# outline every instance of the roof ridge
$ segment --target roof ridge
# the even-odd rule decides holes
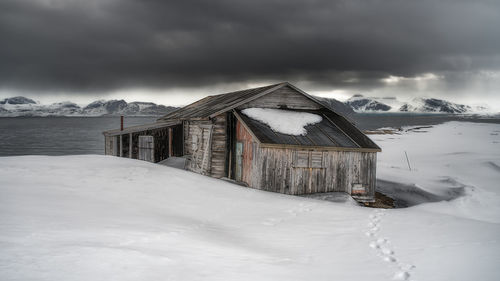
[[[223,105],[223,102],[227,102],[229,99],[230,103],[225,105],[230,107],[232,102],[233,106],[234,104],[238,103],[238,100],[245,100],[253,96],[258,95],[276,88],[280,88],[284,86],[290,84],[287,82],[281,82],[279,83],[257,87],[240,90],[214,95],[210,95],[203,98],[178,109],[158,119],[159,120],[182,118],[181,115],[190,115],[192,116],[198,112],[198,113],[204,109],[200,109],[196,107],[202,105],[214,107],[217,109],[210,113],[206,112],[207,117],[211,115],[214,112],[218,112],[223,109],[219,105]]]
[[[223,94],[213,95],[214,96],[218,96],[223,95],[236,93],[244,91],[250,91],[265,88],[270,88],[275,87],[282,84],[290,84],[287,82],[281,82],[279,83],[271,84],[269,85],[256,87],[243,89],[230,92],[222,93]]]

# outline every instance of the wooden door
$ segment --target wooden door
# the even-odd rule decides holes
[[[236,142],[236,146],[235,161],[236,161],[235,166],[235,180],[238,181],[242,181],[242,174],[243,166],[242,168],[243,162],[243,143],[241,142]]]
[[[153,136],[139,136],[139,141],[138,145],[139,149],[138,159],[150,162],[154,162],[154,141]]]
[[[190,163],[190,170],[198,173],[206,175],[210,175],[211,165],[211,149],[212,129],[212,125],[208,126],[193,126],[192,138],[191,143],[191,147],[192,153]]]
[[[114,138],[113,149],[114,156],[120,156],[120,151],[119,153],[120,145],[120,140],[119,136],[115,136]]]

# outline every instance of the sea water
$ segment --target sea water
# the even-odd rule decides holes
[[[0,156],[23,155],[67,155],[90,154],[104,154],[104,139],[102,131],[120,128],[120,117],[21,117],[7,118],[0,118]],[[451,121],[458,121],[500,123],[500,118],[488,118],[465,116],[406,114],[378,114],[357,114],[348,118],[362,130],[367,130],[385,127],[395,127],[423,125],[433,125]],[[154,122],[158,117],[125,117],[125,127],[150,123]]]

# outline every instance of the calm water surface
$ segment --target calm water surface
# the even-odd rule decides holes
[[[0,156],[21,155],[61,155],[84,154],[104,154],[104,138],[101,131],[119,128],[119,117],[23,117],[21,118],[0,118]],[[492,122],[500,124],[500,118],[480,119],[441,115],[377,114],[359,114],[351,118],[361,130],[373,129],[383,127],[398,127],[412,125],[432,125],[450,121]],[[156,117],[125,117],[125,126],[131,126],[155,122]]]
[[[15,155],[59,155],[82,154],[104,154],[104,138],[101,131],[119,128],[120,124],[120,117],[19,117],[15,118],[0,118],[0,156]],[[139,125],[154,122],[157,118],[149,117],[126,117],[124,122],[126,126]]]

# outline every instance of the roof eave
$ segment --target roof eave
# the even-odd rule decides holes
[[[287,144],[265,143],[260,143],[260,147],[265,148],[289,149],[310,150],[325,150],[332,151],[355,152],[372,152],[374,153],[383,151],[379,148],[369,148],[349,147],[345,147],[323,146],[317,146],[299,145]]]
[[[110,130],[104,131],[101,133],[105,136],[114,136],[133,133],[150,130],[174,126],[180,124],[181,122],[177,120],[168,120],[171,122],[159,122],[141,125],[129,127],[124,128],[123,130],[117,129]]]

